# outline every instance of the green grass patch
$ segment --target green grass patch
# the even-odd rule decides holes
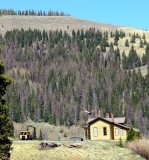
[[[39,146],[40,142],[36,141],[33,141],[29,143],[13,143],[13,150],[11,156],[11,160],[30,160],[28,159],[35,160],[42,160],[40,159],[47,160],[73,160],[120,160],[129,160],[127,159],[139,160],[144,159],[138,155],[133,153],[131,150],[123,148],[118,147],[113,143],[109,143],[102,141],[96,141],[82,142],[78,144],[82,146],[81,148],[70,148],[68,147],[72,144],[76,144],[73,142],[65,142],[61,143],[60,142],[61,146],[53,149],[43,150],[39,150]]]

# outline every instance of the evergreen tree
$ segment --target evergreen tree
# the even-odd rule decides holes
[[[124,69],[128,69],[128,64],[126,55],[124,51],[123,50],[122,57],[122,65]]]
[[[39,136],[38,140],[42,141],[43,139],[43,137],[41,129],[40,130]]]
[[[145,34],[144,32],[142,37],[145,41],[146,37]]]
[[[149,64],[149,44],[146,45],[145,54],[147,64]]]
[[[140,46],[138,47],[143,48],[143,43],[141,38],[140,41]]]
[[[114,40],[114,45],[117,46],[118,46],[119,36],[119,31],[116,30]]]
[[[135,32],[134,35],[132,35],[130,42],[131,43],[135,43]]]
[[[125,47],[129,47],[129,42],[127,38],[125,42]]]
[[[140,67],[141,66],[141,62],[140,58],[137,54],[136,50],[134,50],[134,46],[132,44],[132,46],[129,53],[128,58],[128,63],[130,68],[132,69],[136,67]]]
[[[114,45],[117,46],[118,46],[118,41],[116,40],[114,40]]]
[[[144,53],[141,59],[142,61],[142,66],[146,65],[147,61],[147,58],[145,54]]]
[[[149,54],[149,42],[146,46],[145,52],[148,56]]]
[[[137,32],[135,38],[139,38],[139,36]]]
[[[115,62],[120,65],[121,60],[120,51],[118,47],[114,52],[115,52]]]
[[[113,32],[110,32],[110,38],[113,38]]]
[[[148,44],[147,43],[145,38],[143,44],[144,45]]]
[[[4,75],[4,66],[2,62],[0,60],[0,159],[5,160],[9,160],[10,158],[10,153],[11,145],[12,143],[8,137],[11,135],[12,123],[8,115],[7,114],[8,111],[7,110],[6,105],[3,104],[5,104],[5,100],[3,96],[5,95],[6,91],[6,87],[11,83],[11,79],[8,76]]]
[[[112,41],[110,44],[109,53],[113,53],[114,51],[114,47]]]
[[[117,41],[119,40],[119,31],[116,30],[114,40]]]

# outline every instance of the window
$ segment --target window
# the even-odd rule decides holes
[[[123,129],[120,129],[120,134],[122,137],[123,133]]]
[[[118,136],[119,135],[118,130],[118,128],[116,128],[115,131],[115,135]]]
[[[97,137],[98,135],[98,129],[97,128],[93,128],[94,137]]]
[[[20,135],[23,135],[23,132],[20,132]]]
[[[107,127],[103,127],[103,135],[106,136],[107,134]]]

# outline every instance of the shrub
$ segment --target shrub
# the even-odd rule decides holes
[[[120,137],[118,144],[117,142],[116,146],[123,148],[124,146],[122,141]]]
[[[62,133],[65,131],[61,128],[59,132]]]
[[[67,135],[68,134],[64,133],[64,137],[67,137]]]
[[[126,143],[126,147],[130,149],[136,153],[139,154],[146,159],[149,160],[149,141],[137,140],[138,141],[133,141]]]

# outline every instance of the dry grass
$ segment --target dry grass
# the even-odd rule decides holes
[[[140,154],[140,155],[148,160],[149,160],[149,141],[147,140],[141,140],[137,141],[130,142],[125,146],[128,148],[135,152],[135,153]]]
[[[75,30],[82,29],[86,30],[93,27],[100,30],[105,31],[112,31],[118,29],[118,26],[115,26],[107,24],[93,22],[85,20],[78,19],[70,16],[48,16],[8,16],[10,15],[4,16],[4,15],[0,17],[0,33],[5,35],[6,31],[11,30],[14,28],[18,29],[23,28],[27,30],[28,28],[34,29],[34,28],[42,30],[44,29],[48,31],[51,30],[61,29],[61,30],[65,31],[65,30],[70,33],[73,29]]]
[[[139,68],[140,68],[142,75],[143,76],[145,76],[147,73],[147,66],[142,66],[142,67],[135,68],[136,72],[137,72]]]
[[[13,143],[13,150],[11,156],[11,160],[42,160],[40,159],[47,160],[94,160],[131,160],[129,159],[138,160],[144,160],[138,155],[133,153],[131,150],[117,147],[114,145],[110,143],[102,142],[83,142],[79,144],[83,146],[80,148],[72,148],[66,147],[73,143],[64,142],[60,144],[63,144],[59,147],[53,149],[45,150],[39,150],[38,145],[39,147],[39,142],[31,141],[33,142],[27,143],[21,143],[23,144],[17,143]]]

